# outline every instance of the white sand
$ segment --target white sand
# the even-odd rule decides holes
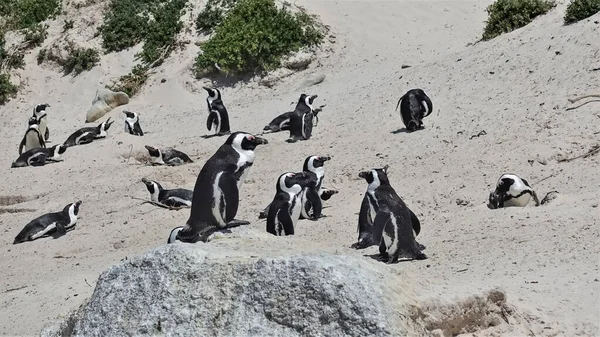
[[[316,222],[300,221],[296,237],[282,239],[280,248],[270,247],[274,252],[294,249],[293,241],[320,250],[351,254],[376,253],[376,246],[360,253],[348,248],[356,239],[357,216],[366,183],[356,177],[359,171],[388,164],[391,184],[421,219],[423,229],[417,240],[426,245],[429,260],[396,264],[390,267],[427,280],[432,286],[423,289],[423,296],[460,295],[497,286],[506,290],[509,302],[560,323],[561,335],[600,335],[599,226],[599,155],[559,164],[557,156],[582,154],[599,141],[600,102],[566,112],[569,96],[600,91],[598,72],[600,52],[600,14],[568,28],[561,23],[567,1],[562,0],[557,8],[524,28],[490,41],[467,46],[481,37],[489,1],[297,1],[329,25],[336,40],[316,63],[271,89],[250,84],[221,89],[233,129],[257,133],[276,115],[288,110],[298,98],[297,83],[310,74],[327,74],[324,82],[305,91],[319,96],[314,105],[326,104],[310,141],[286,144],[287,132],[264,136],[271,142],[257,149],[256,160],[243,187],[238,218],[253,220],[252,227],[264,231],[264,222],[255,220],[260,210],[273,198],[275,180],[283,171],[300,170],[305,156],[316,154],[334,156],[326,165],[326,187],[340,189],[323,210],[328,217]],[[74,78],[35,63],[38,49],[27,55],[27,68],[21,74],[28,84],[19,98],[0,108],[2,195],[43,196],[12,207],[36,209],[32,212],[0,215],[4,235],[1,241],[0,332],[9,335],[34,335],[47,323],[79,305],[92,291],[99,273],[114,263],[165,243],[171,228],[185,223],[190,211],[167,211],[130,198],[149,198],[141,177],[158,180],[165,188],[184,187],[192,189],[201,167],[226,138],[205,139],[206,94],[188,70],[198,49],[191,33],[182,38],[193,38],[187,49],[173,55],[132,102],[109,113],[116,120],[107,139],[67,150],[62,163],[36,168],[10,169],[33,106],[47,101],[52,145],[63,141],[82,124],[97,88],[129,70],[135,49],[102,57],[102,66]],[[560,198],[548,206],[489,210],[485,205],[488,194],[500,175],[511,171],[529,180],[541,198],[550,190],[560,191]],[[80,198],[83,202],[77,229],[57,240],[51,238],[15,245],[12,240],[27,222],[43,213],[56,211]],[[413,133],[392,133],[404,126],[394,109],[398,98],[410,88],[423,88],[432,98],[435,112],[424,120],[426,129]],[[149,167],[123,158],[147,145],[172,146],[189,154],[197,162],[179,167]],[[140,111],[144,137],[137,137],[123,133],[122,109]],[[69,12],[80,26],[82,17],[98,11],[100,4]],[[63,18],[52,23],[50,40],[59,37]],[[80,30],[80,40],[92,39],[94,27],[85,27]],[[470,202],[465,206],[457,205],[456,198]],[[484,129],[487,135],[469,139]],[[98,37],[88,45],[99,46]]]

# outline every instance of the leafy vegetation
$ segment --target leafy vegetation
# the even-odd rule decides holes
[[[9,71],[16,68],[23,68],[24,64],[23,58],[23,54],[18,51],[12,52],[8,52],[5,48],[4,32],[0,32],[0,105],[4,105],[12,98],[16,97],[19,88],[11,82]]]
[[[4,105],[9,101],[17,95],[18,89],[10,80],[10,75],[7,73],[0,73],[0,105]]]
[[[98,51],[92,48],[85,48],[75,47],[73,43],[69,43],[66,49],[68,54],[66,58],[62,58],[48,50],[44,49],[40,50],[37,57],[37,63],[41,64],[44,60],[53,61],[61,66],[65,75],[68,75],[72,73],[76,76],[85,71],[89,71],[100,62],[100,55]]]
[[[150,75],[150,69],[146,66],[140,65],[136,65],[133,69],[131,73],[120,77],[117,83],[116,83],[111,86],[106,86],[111,90],[117,92],[122,91],[126,93],[130,97],[131,97],[140,91],[145,82]]]
[[[238,0],[208,0],[208,1],[205,7],[199,14],[196,21],[196,28],[199,33],[212,33],[217,26],[221,23],[226,14],[235,4]]]
[[[61,6],[61,0],[0,0],[4,3],[0,7],[0,14],[3,15],[8,16],[8,24],[11,28],[18,29],[22,29],[30,27],[55,16],[60,12]]]
[[[41,24],[35,24],[25,29],[25,42],[27,43],[27,47],[30,48],[37,47],[41,45],[47,37],[47,30],[48,26]]]
[[[489,40],[502,34],[507,33],[525,26],[538,16],[546,13],[556,6],[554,0],[497,0],[487,8],[488,18],[486,26],[484,29],[483,40]]]
[[[65,32],[74,27],[74,20],[64,20],[63,28],[63,32]]]
[[[600,12],[600,0],[572,0],[567,7],[564,18],[564,23],[568,25],[590,17],[591,16],[599,12]]]
[[[239,0],[215,29],[215,34],[201,47],[201,51],[196,60],[196,71],[201,72],[210,69],[216,64],[222,71],[240,74],[255,71],[274,69],[279,66],[283,57],[304,47],[319,45],[325,36],[316,28],[316,22],[308,15],[304,13],[293,13],[285,7],[279,9],[273,0]]]

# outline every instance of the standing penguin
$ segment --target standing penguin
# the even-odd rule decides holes
[[[292,143],[298,140],[309,140],[312,134],[314,114],[312,104],[318,96],[316,95],[309,96],[305,94],[301,94],[295,109],[290,118],[290,127],[289,125],[290,135],[287,141],[288,142]]]
[[[230,129],[228,112],[223,103],[220,90],[207,87],[202,87],[207,91],[209,96],[206,98],[209,113],[206,124],[208,130],[210,131],[214,124],[214,129],[215,135],[219,136],[229,134],[231,133]]]
[[[39,104],[34,107],[33,112],[33,117],[35,117],[38,121],[40,134],[42,134],[44,138],[45,141],[47,141],[49,137],[49,129],[47,126],[47,117],[46,108],[50,107],[50,105],[46,103],[44,104]]]
[[[331,157],[323,156],[310,156],[305,159],[303,167],[303,171],[313,177],[314,184],[310,184],[301,192],[302,209],[301,218],[316,220],[321,217],[322,205],[322,200],[327,200],[334,194],[339,193],[336,190],[324,189],[323,184],[325,173],[324,163],[332,158]]]
[[[111,122],[109,117],[107,120],[101,123],[95,127],[87,127],[81,128],[70,135],[64,143],[65,146],[69,147],[73,146],[86,144],[90,143],[95,139],[99,139],[107,137],[107,131],[113,123],[114,121]]]
[[[287,172],[279,176],[276,186],[276,194],[270,206],[267,218],[266,230],[271,234],[281,236],[282,234],[289,235],[294,235],[295,226],[300,216],[302,207],[302,203],[300,199],[300,195],[303,189],[311,183],[314,183],[314,177],[307,172],[294,173],[292,172]]]
[[[13,244],[16,244],[34,240],[43,236],[55,234],[63,235],[70,229],[74,228],[77,222],[81,201],[77,201],[77,202],[66,205],[61,212],[48,213],[34,219],[25,226],[15,238]]]
[[[433,107],[431,99],[428,96],[422,89],[411,89],[399,99],[396,109],[397,110],[400,105],[400,112],[403,123],[408,131],[415,131],[419,129],[423,129],[424,127],[422,120],[429,115],[433,111]]]
[[[367,242],[363,242],[363,244],[378,244],[381,257],[389,263],[396,262],[401,255],[420,260],[428,258],[425,254],[421,252],[424,247],[415,240],[416,233],[420,231],[420,223],[416,229],[413,217],[416,218],[395,191],[390,184],[387,175],[387,171],[388,165],[383,168],[360,172],[359,177],[365,179],[369,185],[367,191],[366,196],[369,200],[366,206],[364,199],[361,209],[362,214],[365,207],[369,207],[369,215],[373,220],[371,243]]]
[[[127,111],[123,111],[123,112],[126,116],[125,121],[124,131],[130,134],[138,136],[143,136],[144,134],[141,128],[139,120],[139,114],[138,114],[134,112]]]
[[[235,132],[230,135],[226,141],[206,163],[201,170],[196,181],[193,193],[193,198],[190,215],[183,229],[177,233],[176,239],[183,242],[189,242],[206,241],[211,234],[220,229],[249,224],[249,221],[235,220],[239,203],[239,190],[250,168],[253,164],[255,156],[254,150],[258,145],[269,144],[267,140],[245,132]]]
[[[19,146],[18,152],[20,156],[24,152],[28,151],[35,148],[44,148],[46,147],[44,139],[39,129],[38,119],[32,115],[29,120],[28,128]]]
[[[189,158],[189,156],[182,152],[169,147],[161,150],[161,149],[147,145],[145,147],[149,153],[151,160],[152,165],[164,165],[175,166],[182,165],[186,163],[193,163],[193,160]]]
[[[525,207],[533,197],[536,206],[540,206],[540,203],[537,195],[526,180],[516,175],[517,174],[506,173],[501,176],[497,182],[495,190],[490,193],[488,206],[490,209],[494,209],[506,207]]]
[[[64,145],[57,144],[50,148],[35,148],[27,151],[20,155],[15,162],[12,163],[11,168],[25,167],[30,166],[42,166],[46,164],[46,161],[50,161],[55,162],[61,161],[60,156],[65,152],[67,147]]]

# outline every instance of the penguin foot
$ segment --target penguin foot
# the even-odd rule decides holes
[[[290,138],[285,141],[289,143],[294,143],[298,141],[298,138]]]
[[[418,242],[416,242],[417,246],[419,249],[420,250],[425,250],[426,248],[426,246],[422,244],[421,244]]]
[[[227,224],[225,228],[232,228],[246,225],[250,225],[250,222],[245,220],[234,219],[227,223]]]
[[[419,252],[415,254],[414,259],[417,260],[424,260],[428,258],[424,253],[420,252]]]

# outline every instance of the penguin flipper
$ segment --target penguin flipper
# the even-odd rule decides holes
[[[262,209],[264,210],[260,212],[259,215],[258,219],[264,219],[268,217],[269,211],[271,204],[270,204],[266,206],[266,208]]]
[[[322,203],[320,198],[315,188],[309,188],[306,193],[306,197],[307,199],[311,204],[313,211],[313,215],[311,220],[316,220],[320,218],[322,214]]]
[[[376,215],[375,220],[374,218],[373,224],[372,237],[375,244],[382,242],[382,238],[383,232],[386,226],[391,220],[392,213],[384,210],[380,208]]]
[[[321,194],[320,198],[325,201],[329,200],[333,195],[338,193],[338,191],[336,190],[327,189],[323,189],[321,193]]]
[[[26,137],[23,137],[23,138],[20,144],[18,150],[20,156],[23,152],[23,150],[22,152],[24,146],[25,146]]]
[[[33,158],[29,159],[28,164],[31,166],[37,167],[38,166],[44,166],[46,163],[47,156],[45,154],[41,154],[37,156],[36,156]]]
[[[420,222],[417,216],[408,208],[410,215],[412,227],[415,233],[415,237],[416,236],[420,233],[421,228],[420,226]]]
[[[49,129],[50,128],[46,127],[44,138],[46,142],[48,140],[50,132],[49,133]]]
[[[363,249],[371,246],[375,244],[372,239],[372,232],[373,226],[372,219],[370,219],[370,215],[369,204],[368,198],[365,196],[362,201],[359,216],[358,226],[357,230],[359,234],[358,240],[353,248],[359,249]]]
[[[207,119],[207,120],[206,124],[208,131],[211,131],[212,125],[216,119],[217,118],[216,114],[214,110],[211,110],[211,111]]]
[[[239,191],[237,185],[237,179],[233,173],[225,173],[221,175],[219,180],[218,185],[223,193],[225,204],[225,214],[224,219],[226,223],[234,219],[238,209],[239,203]]]

